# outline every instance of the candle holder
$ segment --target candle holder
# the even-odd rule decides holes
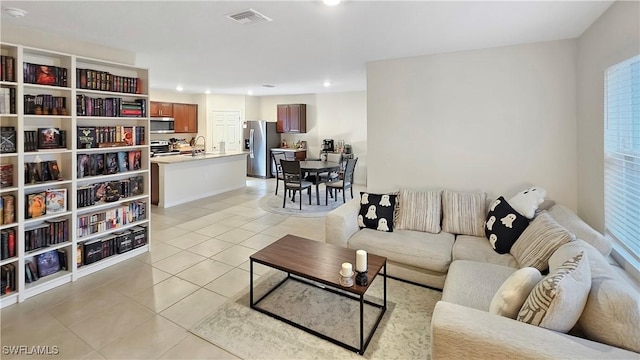
[[[368,279],[367,272],[366,270],[362,272],[360,272],[356,271],[355,283],[360,286],[364,286],[368,285]]]

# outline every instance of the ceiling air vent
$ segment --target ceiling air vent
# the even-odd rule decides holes
[[[252,9],[248,9],[240,12],[228,15],[226,17],[237,22],[241,24],[252,24],[266,22],[273,20],[260,13]]]

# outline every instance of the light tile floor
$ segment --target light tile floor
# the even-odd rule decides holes
[[[188,329],[249,284],[249,256],[284,235],[293,234],[324,242],[324,218],[303,218],[274,214],[261,210],[257,205],[257,200],[275,189],[275,181],[248,178],[246,188],[167,209],[152,208],[151,251],[132,259],[3,309],[0,313],[1,345],[58,346],[61,354],[47,358],[55,359],[236,359],[233,355],[189,333]],[[264,274],[268,269],[262,266],[255,266],[256,275]],[[1,359],[16,358],[2,352]],[[22,356],[31,359],[39,358],[35,356]],[[354,194],[363,189],[355,187]]]

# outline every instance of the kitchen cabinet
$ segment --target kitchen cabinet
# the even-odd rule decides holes
[[[175,133],[197,133],[197,104],[185,104],[173,103],[173,113],[174,121]]]
[[[277,107],[277,122],[276,129],[278,133],[306,133],[306,104],[279,104]]]
[[[173,105],[175,104],[163,102],[157,102],[151,101],[150,104],[150,116],[153,117],[170,117],[174,116],[173,109]]]

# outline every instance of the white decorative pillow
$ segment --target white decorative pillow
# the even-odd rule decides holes
[[[484,229],[484,224],[486,216],[486,193],[469,193],[455,192],[444,190],[442,194],[442,209],[443,213],[442,226],[442,231],[448,232],[454,234],[459,234],[483,237],[485,236]]]
[[[567,260],[560,266],[554,270],[535,286],[529,295],[517,316],[517,320],[552,330],[565,333],[572,329],[580,317],[585,306],[591,285],[591,275],[587,257],[582,252],[574,257]]]
[[[542,279],[542,275],[538,269],[531,267],[526,267],[516,271],[503,283],[494,296],[490,304],[489,311],[490,313],[514,319],[516,318],[522,306],[532,290]]]
[[[396,228],[434,233],[439,233],[441,230],[440,224],[441,218],[441,191],[427,191],[419,192],[405,189],[401,189],[398,199],[399,205],[399,215]]]
[[[575,236],[557,223],[544,210],[534,218],[534,219],[523,232],[513,246],[511,247],[510,252],[516,259],[521,267],[532,266],[543,272],[548,269],[548,261],[552,254],[561,246],[571,241],[575,240]]]

